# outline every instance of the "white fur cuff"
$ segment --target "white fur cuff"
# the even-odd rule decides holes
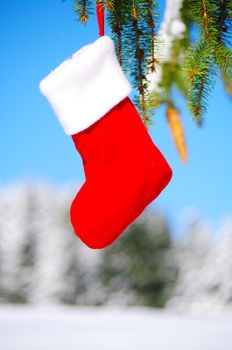
[[[55,111],[62,126],[67,134],[72,135],[77,133],[89,127],[106,114],[112,108],[129,95],[131,88],[117,60],[112,40],[104,35],[91,44],[84,47],[78,51],[70,58],[66,60],[40,82],[40,90],[45,95]]]

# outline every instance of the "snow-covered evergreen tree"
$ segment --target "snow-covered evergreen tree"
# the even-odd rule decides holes
[[[0,299],[1,301],[16,302],[25,302],[24,284],[21,267],[22,255],[26,239],[26,232],[25,227],[27,227],[27,196],[23,187],[19,185],[18,185],[1,190],[0,199],[0,235],[1,271],[1,275],[0,288],[1,292]]]
[[[187,311],[193,313],[211,312],[220,311],[232,307],[232,257],[231,253],[232,245],[232,219],[228,219],[220,230],[220,234],[218,240],[214,239],[209,227],[200,221],[195,220],[188,224],[186,237],[183,241],[178,243],[175,248],[175,252],[178,262],[179,274],[176,286],[172,297],[169,301],[167,307],[180,311]]]
[[[104,250],[102,263],[100,271],[100,277],[106,286],[108,292],[105,303],[114,303],[126,305],[145,305],[150,306],[163,307],[168,299],[176,279],[177,271],[175,261],[172,253],[169,229],[164,218],[157,214],[150,214],[145,212],[141,217],[134,222],[114,245]]]
[[[164,221],[158,215],[151,221],[148,216],[142,218],[128,229],[128,235],[125,234],[125,243],[130,254],[127,259],[128,263],[120,270],[123,260],[126,256],[122,259],[123,247],[112,253],[118,265],[119,273],[114,279],[125,280],[125,272],[133,268],[133,264],[137,261],[137,269],[131,277],[138,284],[136,294],[131,286],[132,280],[128,280],[122,291],[113,290],[106,285],[102,275],[109,263],[104,252],[87,248],[73,233],[69,221],[69,205],[75,193],[71,191],[66,191],[43,184],[27,184],[18,186],[11,186],[0,190],[0,208],[1,212],[0,225],[0,302],[26,302],[34,304],[53,303],[63,303],[83,305],[100,305],[106,303],[118,303],[131,304],[131,296],[133,296],[133,303],[137,304],[142,297],[145,288],[150,288],[150,292],[144,294],[148,299],[152,297],[152,287],[156,288],[161,282],[162,287],[156,294],[160,304],[164,302],[161,294],[169,288],[164,284],[168,264],[172,265],[167,254],[164,260],[160,258],[165,256],[163,252],[170,244]],[[153,272],[152,267],[156,266],[158,270]],[[137,237],[142,226],[141,237]],[[142,255],[147,257],[146,261],[143,261]],[[149,268],[149,273],[145,274],[147,268]]]
[[[222,226],[217,235],[213,235],[208,226],[196,217],[191,218],[187,223],[184,237],[173,245],[165,218],[158,214],[152,215],[146,213],[133,223],[115,244],[102,251],[89,249],[76,237],[70,225],[69,214],[70,203],[75,194],[75,190],[57,188],[44,184],[30,184],[13,185],[0,189],[0,303],[30,303],[34,304],[53,303],[61,303],[83,305],[119,304],[124,305],[140,304],[155,306],[166,306],[174,310],[195,312],[214,311],[232,308],[232,218],[228,218]]]

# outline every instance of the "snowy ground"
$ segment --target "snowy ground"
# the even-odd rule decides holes
[[[93,350],[144,350],[232,350],[232,315],[199,317],[176,315],[165,312],[147,309],[136,309],[82,308],[64,308],[60,307],[40,308],[0,306],[0,350],[7,350]]]

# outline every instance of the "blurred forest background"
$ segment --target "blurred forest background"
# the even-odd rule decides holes
[[[141,217],[128,228],[115,244],[103,250],[90,250],[75,236],[69,222],[69,207],[74,191],[69,187],[57,188],[41,183],[31,183],[5,186],[0,189],[0,303],[58,304],[97,305],[142,305],[156,307],[165,307],[176,311],[191,312],[219,311],[231,309],[232,303],[232,219],[227,218],[217,235],[213,234],[207,226],[194,215],[187,220],[182,239],[174,238],[166,218],[157,212],[147,210]]]

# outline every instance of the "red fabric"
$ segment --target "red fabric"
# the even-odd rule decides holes
[[[82,157],[86,180],[73,202],[70,211],[72,225],[77,236],[90,248],[103,248],[114,242],[124,229],[138,217],[149,203],[153,201],[168,184],[172,175],[172,171],[162,154],[153,143],[138,113],[129,98],[126,98],[103,117],[87,129],[72,136],[76,148]]]
[[[99,37],[104,36],[104,10],[103,3],[97,3],[96,6],[97,17],[99,30]]]

